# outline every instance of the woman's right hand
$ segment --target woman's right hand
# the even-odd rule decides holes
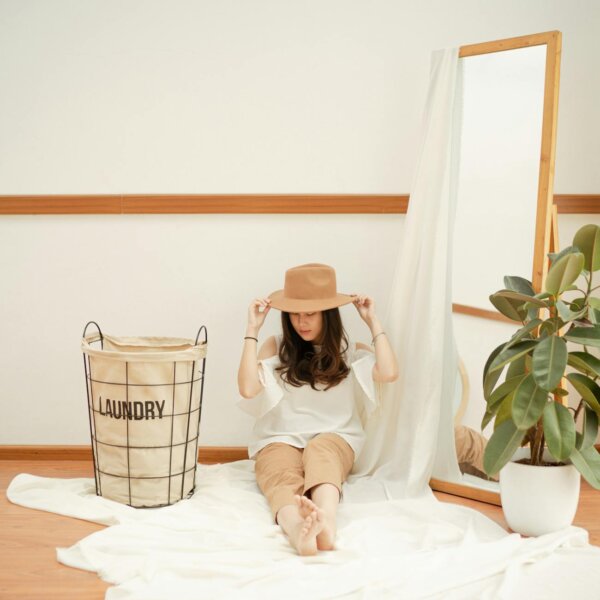
[[[248,313],[248,326],[253,328],[260,329],[264,322],[267,315],[271,308],[270,304],[271,300],[267,297],[265,298],[258,298],[254,299],[249,308]],[[260,307],[265,309],[261,312],[259,311]]]

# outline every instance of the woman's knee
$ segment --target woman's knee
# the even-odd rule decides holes
[[[264,491],[266,489],[281,485],[288,486],[300,485],[304,478],[304,467],[301,454],[298,449],[288,446],[288,448],[281,447],[267,448],[267,453],[262,451],[257,455],[255,465],[255,475],[259,488]]]

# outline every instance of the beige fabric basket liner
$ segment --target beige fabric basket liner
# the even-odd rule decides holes
[[[207,343],[195,344],[192,339],[161,337],[120,337],[103,334],[103,349],[93,348],[89,344],[101,340],[99,332],[85,336],[82,341],[82,350],[88,357],[89,394],[93,409],[91,416],[95,437],[92,441],[99,493],[104,497],[137,507],[161,506],[189,496],[193,491],[195,470],[197,462],[198,428],[202,379],[202,359],[206,357]]]

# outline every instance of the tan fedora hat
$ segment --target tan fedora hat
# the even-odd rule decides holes
[[[286,270],[284,288],[268,294],[271,301],[270,306],[285,312],[302,312],[326,310],[344,305],[353,302],[355,295],[337,293],[335,270],[331,266],[318,263],[308,263]]]

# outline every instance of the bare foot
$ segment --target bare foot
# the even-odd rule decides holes
[[[304,496],[295,495],[295,500],[298,505],[301,517],[304,518],[313,512],[322,513],[323,528],[318,534],[316,538],[316,542],[318,550],[334,550],[335,528],[330,519],[326,516],[324,511],[308,498]]]
[[[317,552],[317,536],[322,530],[324,523],[324,512],[320,509],[317,511],[313,511],[305,515],[301,511],[301,516],[304,520],[297,527],[293,533],[292,541],[299,554],[304,556],[309,555],[315,555]]]

